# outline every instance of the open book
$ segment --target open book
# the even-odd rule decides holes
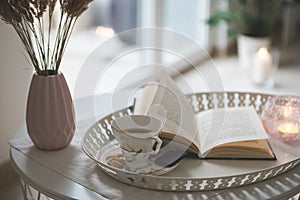
[[[253,107],[249,107],[221,108],[209,110],[194,114],[192,107],[185,96],[170,77],[163,72],[159,82],[152,82],[146,85],[141,96],[137,99],[134,110],[135,114],[153,115],[163,120],[165,125],[160,137],[166,143],[171,143],[178,147],[197,154],[201,158],[244,159],[266,159],[275,160],[276,158],[267,140],[267,136],[256,112]]]

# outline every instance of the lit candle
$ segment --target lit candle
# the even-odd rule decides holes
[[[108,39],[114,36],[114,34],[115,34],[113,29],[111,28],[106,27],[102,26],[98,26],[96,29],[96,34],[101,37]]]
[[[267,49],[268,48],[263,47],[258,50],[258,52],[254,55],[253,60],[252,79],[254,83],[261,84],[268,80],[269,77],[272,69],[272,58],[270,54]]]
[[[298,134],[299,130],[297,126],[293,123],[287,123],[279,125],[278,129],[281,134],[284,135],[293,135]]]

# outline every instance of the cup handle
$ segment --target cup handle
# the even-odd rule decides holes
[[[153,153],[156,154],[158,153],[160,149],[162,144],[162,140],[157,136],[156,137],[152,138],[156,140],[156,147]]]

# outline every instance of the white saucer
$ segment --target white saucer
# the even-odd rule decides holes
[[[100,149],[97,154],[96,158],[98,162],[102,163],[111,167],[116,168],[119,170],[123,170],[126,172],[133,172],[139,174],[140,174],[163,175],[169,172],[174,169],[178,166],[179,162],[175,162],[175,163],[165,167],[160,166],[155,163],[155,160],[150,159],[150,164],[147,166],[142,168],[130,169],[127,167],[124,161],[125,160],[120,147],[117,141],[113,141],[113,142]]]

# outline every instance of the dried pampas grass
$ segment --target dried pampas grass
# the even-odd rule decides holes
[[[60,65],[68,42],[76,22],[79,17],[88,7],[92,0],[59,0],[60,12],[60,18],[57,30],[54,33],[55,38],[51,46],[52,22],[53,14],[58,0],[0,0],[0,13],[1,19],[7,23],[12,25],[20,38],[26,50],[29,60],[39,75],[50,75],[57,74]],[[47,21],[50,23],[45,23]]]

